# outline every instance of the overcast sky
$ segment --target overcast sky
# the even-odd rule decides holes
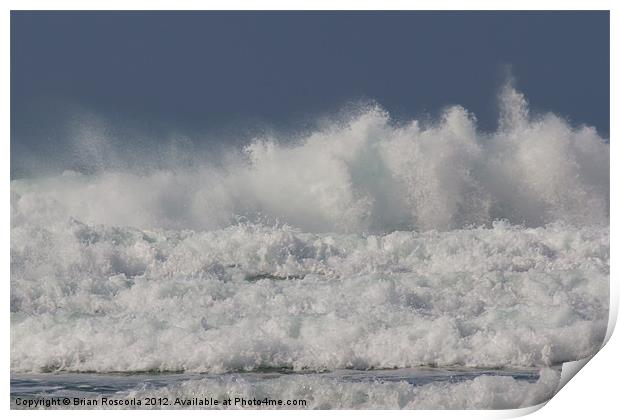
[[[260,123],[286,130],[339,109],[354,100],[375,100],[398,118],[429,114],[433,117],[445,106],[459,103],[476,114],[482,129],[493,129],[497,118],[496,94],[508,67],[535,109],[552,110],[578,124],[594,125],[606,138],[609,134],[609,14],[605,12],[343,12],[11,12],[11,135],[13,167],[19,165],[20,156],[63,151],[67,125],[76,114],[90,113],[152,132],[171,130],[190,134],[204,130],[249,128]]]

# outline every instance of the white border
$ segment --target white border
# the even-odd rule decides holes
[[[619,20],[614,9],[614,2],[598,0],[582,1],[571,0],[557,1],[542,0],[502,1],[476,0],[472,1],[444,0],[410,2],[402,0],[358,1],[324,0],[287,2],[274,0],[254,1],[249,0],[213,1],[182,0],[170,1],[158,0],[144,1],[94,0],[87,3],[74,0],[56,1],[11,0],[4,2],[5,9],[0,21],[1,40],[1,55],[5,60],[2,69],[5,96],[2,102],[2,125],[4,137],[0,154],[1,168],[7,181],[10,176],[10,69],[9,65],[10,47],[10,10],[44,9],[75,10],[148,10],[152,9],[201,10],[205,9],[222,10],[264,9],[309,10],[375,10],[569,10],[611,10],[611,98],[610,133],[617,133],[619,116],[617,108],[618,86],[615,82],[614,74],[617,69],[617,27]],[[617,337],[612,337],[607,344],[579,374],[577,379],[569,382],[542,410],[535,411],[540,407],[517,410],[492,411],[325,411],[320,414],[329,418],[351,415],[360,418],[387,416],[398,418],[502,418],[518,416],[536,411],[532,418],[582,418],[587,415],[593,415],[597,418],[615,418],[618,412],[616,384],[620,377],[616,355],[620,355],[620,343]],[[0,392],[5,413],[12,417],[81,418],[86,414],[82,411],[50,411],[38,412],[9,410],[10,398],[9,372],[10,368],[9,317],[4,315],[1,325],[5,339],[2,354],[4,380],[1,385]],[[0,265],[4,283],[3,314],[9,314],[10,240],[10,192],[9,183],[5,181],[0,187],[3,204],[0,209],[3,220]],[[214,412],[189,411],[181,413],[185,416],[200,418],[218,416],[229,418],[249,417],[270,418],[287,418],[291,415],[309,418],[317,413],[306,411],[287,412],[283,411],[230,411]],[[87,416],[95,418],[112,415],[128,418],[178,416],[181,412],[177,410],[165,412],[125,411],[88,411]],[[619,287],[616,277],[616,254],[612,250],[611,275],[611,305],[609,337],[618,315]],[[611,146],[611,179],[618,179],[619,171],[613,163],[620,163],[617,148]],[[618,208],[618,197],[616,184],[612,181],[611,198],[611,214]],[[612,245],[618,233],[616,219],[611,217],[611,230]],[[569,367],[575,369],[578,364]]]

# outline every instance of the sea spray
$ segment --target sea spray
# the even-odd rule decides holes
[[[208,230],[224,228],[241,219],[251,222],[288,224],[308,232],[383,233],[398,230],[445,230],[490,224],[497,220],[507,220],[513,224],[534,227],[560,221],[575,225],[607,225],[609,217],[609,144],[590,126],[573,127],[555,114],[530,115],[524,96],[507,85],[500,95],[500,119],[497,131],[490,133],[477,130],[475,117],[459,105],[447,108],[435,122],[423,124],[418,120],[394,123],[386,111],[377,106],[366,107],[346,120],[324,125],[322,129],[297,139],[258,137],[240,152],[231,151],[227,160],[176,164],[172,156],[168,167],[149,171],[109,169],[86,173],[66,171],[63,175],[13,180],[11,184],[12,225],[56,223],[72,217],[84,223],[144,228]]]
[[[478,131],[474,116],[460,106],[448,107],[435,123],[393,122],[385,110],[373,106],[294,141],[262,136],[218,164],[208,161],[148,171],[103,168],[87,173],[68,171],[59,176],[11,180],[11,368],[13,372],[87,371],[102,372],[222,372],[273,369],[316,371],[349,368],[367,369],[417,366],[524,367],[550,366],[592,355],[601,346],[607,323],[609,287],[609,144],[590,127],[573,127],[555,114],[531,115],[523,96],[508,85],[501,93],[500,123],[495,133]]]

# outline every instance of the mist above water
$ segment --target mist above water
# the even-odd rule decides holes
[[[500,219],[531,227],[557,221],[575,224],[607,224],[609,215],[609,144],[591,127],[574,127],[553,113],[530,115],[526,98],[508,83],[499,94],[500,118],[496,132],[487,133],[477,129],[475,116],[459,105],[445,109],[438,120],[427,124],[415,120],[393,123],[388,112],[377,105],[368,106],[300,138],[258,137],[240,151],[230,148],[213,160],[200,153],[190,142],[154,152],[146,150],[141,159],[133,157],[133,164],[100,133],[82,129],[74,140],[74,155],[86,163],[87,171],[65,171],[62,175],[12,181],[11,187],[14,223],[24,218],[43,221],[50,217],[73,217],[84,222],[151,228],[208,230],[225,227],[240,220],[288,224],[311,232],[382,232],[398,230],[445,230],[489,223]],[[147,161],[156,160],[149,170]]]

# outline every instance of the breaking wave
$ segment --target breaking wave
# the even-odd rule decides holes
[[[578,224],[607,224],[609,215],[609,144],[590,127],[574,128],[553,114],[530,117],[524,96],[507,85],[501,96],[501,116],[498,130],[492,134],[477,131],[475,117],[459,106],[448,108],[437,122],[424,125],[415,120],[404,124],[391,123],[389,115],[379,107],[366,108],[344,122],[330,124],[304,138],[288,141],[272,138],[256,139],[239,154],[231,154],[218,162],[197,163],[141,173],[129,170],[102,170],[90,175],[68,171],[61,176],[32,179],[14,180],[11,185],[14,224],[32,220],[45,224],[70,216],[87,223],[153,228],[201,230],[223,228],[241,219],[255,222],[288,224],[310,232],[388,232],[398,230],[446,230],[486,224],[501,219],[532,228],[556,221]],[[89,150],[106,149],[97,137]],[[95,151],[87,155],[97,160]]]
[[[478,131],[474,117],[461,107],[450,107],[437,122],[395,124],[384,110],[374,106],[295,141],[263,137],[221,161],[149,171],[103,169],[90,174],[68,171],[58,176],[12,180],[11,185],[11,364],[12,371],[178,371],[219,372],[285,367],[298,370],[393,368],[425,365],[490,367],[551,365],[592,355],[602,343],[607,323],[609,287],[609,144],[590,127],[573,127],[555,114],[530,116],[523,96],[508,85],[502,92],[500,127],[492,134]]]
[[[529,407],[548,401],[556,392],[560,381],[560,373],[557,369],[543,368],[534,374],[527,374],[527,379],[513,377],[506,373],[483,372],[478,375],[453,376],[456,372],[446,371],[438,375],[426,372],[417,372],[420,376],[410,376],[399,370],[361,373],[352,371],[316,374],[266,374],[238,373],[219,375],[205,375],[201,378],[181,380],[176,379],[174,375],[167,375],[169,383],[158,380],[139,383],[128,389],[115,389],[116,385],[126,380],[127,376],[115,377],[97,376],[94,380],[88,375],[81,375],[79,386],[68,387],[62,380],[76,379],[74,375],[54,375],[54,386],[46,384],[48,378],[38,378],[44,385],[33,379],[25,380],[47,390],[46,396],[53,398],[62,398],[68,395],[97,403],[89,406],[79,405],[54,405],[49,408],[142,409],[156,408],[167,409],[392,409],[511,409]],[[145,405],[146,398],[165,401],[164,405]],[[12,396],[12,409],[22,409],[26,407],[15,402],[18,397]],[[121,400],[124,404],[110,405],[109,399]],[[231,404],[224,405],[224,401],[229,399]],[[107,393],[100,395],[102,389]],[[44,405],[35,408],[43,409]]]

